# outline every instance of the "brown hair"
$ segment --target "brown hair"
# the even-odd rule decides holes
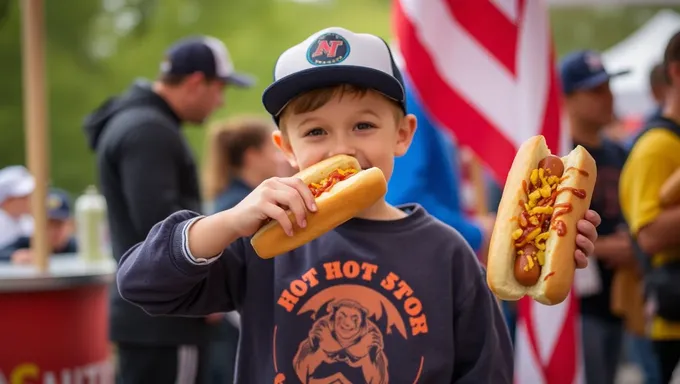
[[[242,116],[213,124],[208,131],[202,179],[204,199],[212,200],[220,193],[226,189],[233,174],[243,166],[244,156],[247,151],[252,148],[259,149],[271,138],[271,133],[276,127],[270,119],[251,116]]]
[[[282,121],[284,116],[289,113],[300,114],[314,111],[326,105],[332,98],[336,97],[341,98],[346,96],[363,98],[369,92],[377,92],[372,89],[364,87],[357,86],[350,84],[341,84],[333,86],[315,89],[301,94],[291,100],[280,114],[280,121]],[[384,96],[383,97],[395,106],[399,111],[394,113],[397,119],[403,118],[403,112],[399,103]]]
[[[664,61],[663,61],[665,77],[668,84],[671,84],[671,80],[669,70],[669,66],[671,63],[680,62],[680,31],[674,34],[669,41],[666,47],[664,54]]]
[[[160,74],[157,79],[160,82],[167,86],[174,87],[178,86],[185,82],[186,80],[192,74]],[[204,76],[204,82],[209,83],[219,79],[216,77],[212,77]]]
[[[654,65],[650,71],[649,76],[649,83],[652,88],[662,85],[666,85],[666,79],[664,67],[663,63],[659,63]]]

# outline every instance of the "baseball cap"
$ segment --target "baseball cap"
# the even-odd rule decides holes
[[[35,188],[35,180],[28,170],[24,166],[17,165],[13,166],[10,166],[0,169],[0,204],[9,198],[29,196]]]
[[[274,82],[263,92],[263,103],[267,111],[276,118],[290,101],[298,95],[315,89],[342,84],[349,84],[372,89],[399,103],[405,111],[405,94],[402,76],[396,65],[388,44],[376,35],[355,33],[341,27],[331,27],[315,33],[305,40],[282,53],[275,65],[274,74]]]
[[[50,219],[59,220],[65,220],[71,217],[71,207],[70,198],[68,193],[60,189],[52,188],[49,192],[47,198],[47,208],[48,212],[47,214]]]
[[[161,64],[160,70],[163,75],[189,75],[196,72],[201,72],[207,77],[220,79],[226,83],[241,87],[250,87],[255,83],[255,79],[250,75],[236,72],[228,51],[225,45],[217,38],[206,36],[186,38],[175,43],[166,52],[166,58]]]
[[[564,94],[568,94],[578,90],[586,90],[594,88],[606,82],[615,77],[631,73],[628,69],[610,73],[606,71],[603,64],[599,53],[588,50],[584,50],[571,53],[564,57],[560,64],[560,75]]]

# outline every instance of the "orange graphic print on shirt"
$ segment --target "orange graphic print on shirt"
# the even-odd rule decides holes
[[[284,289],[279,298],[278,305],[297,319],[292,322],[310,323],[294,351],[291,364],[277,361],[277,349],[287,355],[294,346],[288,344],[297,327],[276,326],[274,330],[274,367],[277,372],[275,383],[303,383],[308,384],[331,383],[361,383],[384,384],[389,383],[390,355],[385,345],[405,342],[410,337],[427,334],[427,320],[420,301],[414,294],[412,288],[395,273],[389,272],[386,276],[378,278],[378,265],[348,261],[325,263],[319,270],[312,268]],[[424,363],[424,357],[417,355],[411,374],[411,381],[416,383]],[[411,353],[407,350],[397,348],[400,354]],[[286,340],[284,344],[281,332],[285,332]]]

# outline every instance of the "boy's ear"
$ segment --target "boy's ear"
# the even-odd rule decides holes
[[[396,157],[400,157],[404,155],[408,150],[411,144],[412,140],[417,128],[417,120],[414,114],[408,114],[401,120],[399,128],[398,126],[397,139],[394,155]]]
[[[286,158],[291,167],[297,169],[298,165],[297,161],[293,153],[292,148],[288,140],[285,138],[280,129],[279,129],[272,132],[272,140],[275,146],[280,149]]]

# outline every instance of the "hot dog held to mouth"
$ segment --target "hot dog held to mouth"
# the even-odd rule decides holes
[[[531,138],[522,144],[514,160],[505,185],[490,242],[487,263],[487,283],[496,296],[503,300],[518,300],[526,295],[545,305],[554,305],[563,301],[568,295],[573,282],[575,270],[574,254],[576,249],[577,221],[583,218],[590,205],[597,175],[595,159],[582,147],[578,146],[563,158],[551,154],[544,137],[539,135]]]
[[[301,171],[294,176],[302,180],[310,189],[315,198],[317,212],[307,212],[307,225],[303,228],[299,227],[292,212],[287,212],[293,226],[294,236],[288,236],[277,221],[270,221],[257,231],[251,239],[251,244],[260,258],[267,259],[288,252],[305,244],[321,236],[354,217],[362,211],[370,207],[386,194],[387,184],[382,172],[378,167],[373,167],[363,170],[357,159],[347,155],[338,155],[324,160]]]

